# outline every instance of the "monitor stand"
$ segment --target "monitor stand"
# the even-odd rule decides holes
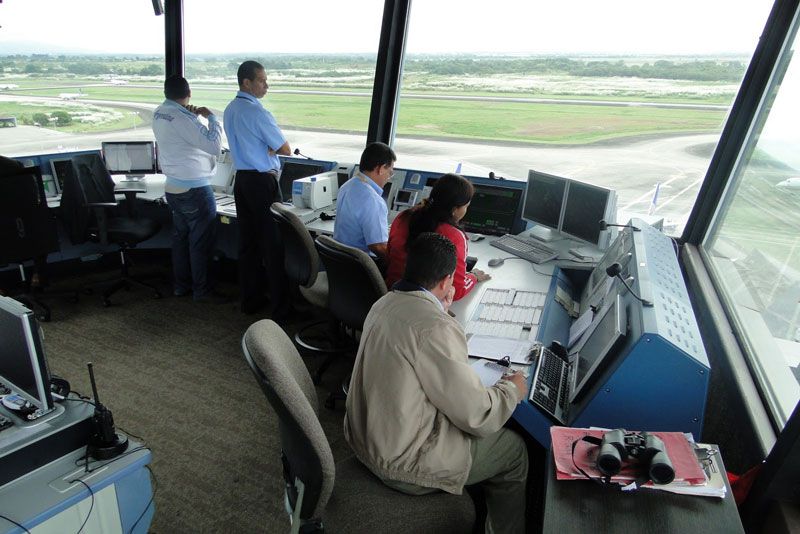
[[[528,231],[528,236],[539,241],[546,242],[551,242],[562,238],[563,236],[557,231],[541,225],[535,225]]]

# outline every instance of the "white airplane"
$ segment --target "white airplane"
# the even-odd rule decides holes
[[[84,96],[82,93],[60,93],[59,96],[62,100],[75,100]]]
[[[775,186],[783,189],[796,190],[800,190],[800,176],[795,176],[797,177],[792,177],[782,181]]]
[[[17,89],[19,85],[15,84],[0,84],[0,90],[10,90]]]
[[[117,79],[113,79],[109,80],[109,83],[113,85],[127,85],[129,82],[127,80]]]

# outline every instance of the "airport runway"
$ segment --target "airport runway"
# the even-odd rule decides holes
[[[487,177],[490,171],[507,179],[526,180],[529,168],[616,189],[618,193],[618,210],[627,214],[647,214],[657,182],[661,184],[656,214],[663,217],[680,232],[692,206],[718,137],[714,135],[687,135],[656,138],[622,140],[583,146],[557,146],[501,145],[475,142],[398,138],[395,143],[399,168],[452,172],[461,164],[462,174]],[[152,140],[152,132],[148,126],[106,133],[69,134],[32,126],[19,126],[15,128],[0,128],[0,144],[4,155],[19,156],[80,150],[97,149],[102,140]],[[364,145],[364,135],[286,129],[285,133],[292,147],[315,159],[357,162]],[[138,104],[141,109],[151,109],[155,106]],[[126,105],[115,101],[114,106]]]

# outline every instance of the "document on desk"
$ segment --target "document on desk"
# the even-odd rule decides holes
[[[478,375],[484,387],[491,387],[498,381],[509,368],[494,362],[483,359],[479,359],[470,365]]]
[[[528,365],[531,363],[531,352],[535,343],[528,340],[520,340],[477,335],[472,335],[468,342],[468,354],[472,357],[483,358],[491,360],[499,360],[507,356],[511,363],[517,364]]]

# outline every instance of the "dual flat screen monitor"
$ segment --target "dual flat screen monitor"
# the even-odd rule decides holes
[[[616,197],[614,191],[582,182],[530,170],[522,217],[529,222],[539,224],[565,235],[602,247],[604,234],[601,225],[600,220],[613,221],[615,217]]]

